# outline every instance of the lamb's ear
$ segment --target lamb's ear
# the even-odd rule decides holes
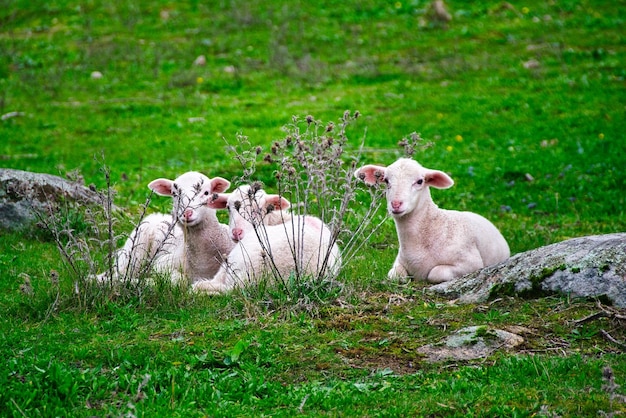
[[[214,193],[222,193],[226,191],[230,186],[230,182],[227,180],[223,178],[219,177],[214,177],[210,182],[211,188],[211,192]]]
[[[229,194],[219,193],[215,193],[208,199],[207,204],[208,208],[216,209],[224,209],[228,206],[227,205]]]
[[[383,181],[385,176],[386,167],[382,166],[372,165],[365,165],[359,169],[354,173],[355,177],[363,181],[370,186]]]
[[[156,193],[163,196],[172,196],[172,189],[174,182],[168,179],[160,178],[149,183],[148,187]]]
[[[265,204],[266,209],[271,204],[275,210],[285,210],[289,208],[291,204],[287,199],[281,196],[273,194],[269,195],[264,196]]]
[[[451,177],[445,173],[441,171],[435,170],[428,170],[425,176],[426,184],[431,187],[434,187],[440,189],[446,189],[451,187],[454,183]]]

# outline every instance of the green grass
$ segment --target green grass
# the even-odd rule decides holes
[[[0,114],[24,112],[0,122],[0,164],[5,167],[63,175],[77,169],[88,184],[106,188],[103,166],[109,167],[118,204],[127,216],[118,227],[128,233],[148,195],[147,182],[159,177],[174,177],[190,169],[234,179],[242,170],[226,149],[240,134],[267,149],[294,115],[337,122],[346,109],[363,114],[349,129],[349,153],[356,153],[364,138],[363,162],[389,164],[402,154],[397,141],[414,131],[435,144],[414,157],[426,166],[449,172],[455,181],[453,189],[432,192],[441,207],[475,211],[491,219],[501,230],[515,253],[577,236],[624,231],[626,69],[625,2],[575,1],[514,3],[514,11],[501,2],[447,2],[454,16],[446,30],[424,21],[426,1],[377,2],[223,1],[175,3],[159,2],[0,1]],[[393,223],[389,219],[360,257],[346,266],[340,278],[346,284],[340,294],[301,304],[281,298],[232,296],[198,298],[165,286],[136,295],[74,295],[74,278],[48,235],[40,231],[2,232],[0,243],[0,353],[6,366],[0,373],[0,415],[17,416],[296,416],[300,415],[361,416],[597,416],[599,410],[626,412],[602,387],[602,368],[611,366],[618,384],[626,382],[623,349],[602,337],[602,330],[623,342],[626,337],[622,320],[605,318],[580,324],[574,322],[598,310],[594,302],[554,298],[538,300],[505,299],[483,305],[457,306],[424,294],[422,282],[401,286],[384,280],[398,248]],[[416,352],[417,347],[439,341],[457,328],[482,324],[526,327],[524,346],[477,362],[428,365]],[[35,295],[20,293],[21,273],[29,274]],[[149,211],[169,211],[170,200],[154,197]],[[259,165],[259,180],[274,185],[271,166]],[[59,291],[48,279],[52,268],[60,273]],[[200,54],[206,55],[206,66],[192,65]],[[525,68],[532,59],[540,62],[537,68]],[[101,71],[102,79],[91,78],[92,71]]]

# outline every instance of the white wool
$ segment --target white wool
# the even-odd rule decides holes
[[[221,194],[211,203],[217,208],[228,208],[231,238],[238,242],[222,266],[213,279],[194,283],[194,290],[212,293],[221,293],[229,291],[237,286],[256,283],[264,277],[279,276],[286,280],[296,271],[302,276],[317,277],[322,274],[331,277],[337,276],[341,263],[340,249],[336,244],[332,242],[330,229],[319,219],[311,216],[292,215],[284,210],[291,204],[285,199],[277,195],[269,195],[261,190],[254,190],[247,186],[242,186],[230,194]]]

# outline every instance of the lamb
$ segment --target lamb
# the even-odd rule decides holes
[[[294,272],[302,276],[323,277],[334,277],[338,274],[341,263],[341,257],[338,245],[333,242],[330,230],[320,219],[310,216],[294,215],[285,211],[291,205],[283,196],[266,194],[263,190],[245,185],[228,194],[216,194],[208,204],[212,208],[219,209],[226,208],[229,212],[229,223],[231,238],[237,243],[225,262],[212,280],[200,281],[193,284],[193,290],[211,293],[222,293],[230,291],[236,286],[257,283],[264,277],[287,278]]]
[[[230,186],[230,182],[220,177],[211,179],[202,173],[190,171],[173,180],[159,178],[149,183],[148,187],[156,193],[163,196],[171,196],[173,200],[173,211],[171,215],[157,214],[150,215],[134,230],[117,256],[117,276],[129,275],[129,267],[135,274],[142,264],[151,261],[153,270],[159,273],[168,273],[173,282],[178,282],[184,279],[194,281],[210,278],[219,270],[222,262],[235,245],[228,237],[228,226],[220,223],[217,218],[215,210],[208,207],[206,203],[213,194],[224,192]]]
[[[387,208],[394,220],[400,245],[399,252],[392,267],[388,273],[388,277],[393,279],[411,277],[421,278],[433,283],[445,282],[490,265],[501,262],[510,256],[509,246],[503,236],[491,222],[476,213],[441,209],[432,201],[429,187],[444,189],[451,187],[454,183],[450,177],[442,171],[427,169],[414,160],[402,158],[387,167],[375,165],[366,165],[355,171],[355,176],[369,185],[384,183],[386,187]]]

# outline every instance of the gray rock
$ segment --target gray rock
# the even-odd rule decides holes
[[[455,280],[430,287],[428,291],[454,298],[458,298],[460,302],[477,303],[505,295],[512,295],[524,297],[538,297],[553,294],[565,294],[574,297],[596,297],[601,298],[617,307],[626,307],[626,233],[617,233],[576,238],[517,254],[502,263],[482,269]]]
[[[503,348],[513,348],[523,343],[524,341],[523,337],[507,331],[490,328],[486,326],[473,326],[461,329],[437,344],[429,344],[419,348],[417,351],[426,357],[426,361],[433,362],[437,362],[449,360],[456,361],[464,361],[484,358],[490,355],[497,350]]]
[[[61,203],[75,203],[83,205],[102,205],[105,200],[101,194],[77,181],[70,181],[54,175],[30,172],[12,169],[0,168],[0,229],[11,230],[17,230],[25,228],[37,221],[37,213],[44,214],[49,214],[58,210]]]

